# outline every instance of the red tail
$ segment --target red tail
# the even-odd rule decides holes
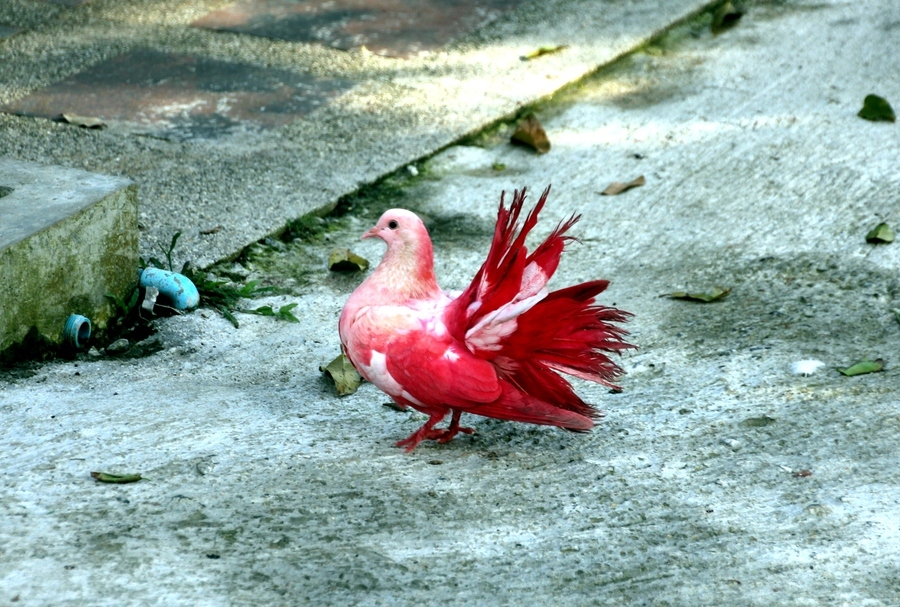
[[[612,382],[622,371],[605,353],[621,351],[635,346],[624,341],[627,331],[610,323],[623,323],[632,315],[623,311],[594,304],[594,298],[607,287],[608,281],[597,280],[546,293],[546,283],[557,269],[563,249],[573,238],[565,234],[581,217],[574,216],[563,222],[529,255],[524,243],[529,232],[534,228],[549,193],[549,186],[520,227],[519,221],[527,190],[515,191],[510,209],[506,209],[502,196],[494,237],[488,257],[467,289],[448,307],[444,320],[451,333],[478,356],[492,361],[502,376],[524,394],[551,406],[595,419],[601,414],[580,399],[559,372],[614,387]],[[483,415],[516,420],[515,414],[496,412],[477,411]],[[545,416],[545,423],[567,427]]]

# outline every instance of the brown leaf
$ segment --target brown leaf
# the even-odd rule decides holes
[[[662,295],[661,297],[668,297],[672,299],[680,299],[708,303],[722,299],[730,293],[730,288],[715,287],[709,292],[701,292],[691,293],[680,291]]]
[[[84,128],[91,129],[102,129],[107,126],[101,119],[94,117],[88,117],[71,114],[64,114],[61,115],[62,121],[71,124]]]
[[[90,472],[91,477],[100,482],[107,483],[125,484],[139,481],[142,479],[141,474],[117,475],[100,472]]]
[[[511,137],[511,142],[531,147],[541,155],[550,151],[551,147],[549,140],[541,124],[533,114],[528,114],[517,126]]]
[[[223,225],[215,225],[217,226],[207,229],[200,230],[200,235],[211,235],[217,233],[223,229]]]
[[[330,255],[328,261],[328,269],[337,272],[350,272],[365,271],[369,266],[369,262],[365,259],[353,253],[348,249],[334,249]]]
[[[729,0],[719,7],[713,16],[711,27],[712,34],[718,34],[734,26],[743,15],[745,14],[746,10],[740,2],[733,2]]]
[[[792,475],[799,478],[812,476],[812,471],[808,469],[801,469],[803,470],[798,470],[793,472]]]
[[[343,396],[353,394],[358,388],[362,381],[361,377],[350,361],[343,352],[326,366],[320,366],[320,370],[330,376],[334,382],[338,395]]]
[[[644,176],[639,176],[639,177],[630,182],[625,183],[621,182],[612,182],[605,190],[601,192],[601,195],[617,195],[630,189],[645,185],[646,181]]]

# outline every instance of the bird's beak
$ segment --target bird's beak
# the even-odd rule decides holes
[[[379,231],[376,225],[369,230],[366,232],[361,236],[361,240],[373,237],[377,237]]]

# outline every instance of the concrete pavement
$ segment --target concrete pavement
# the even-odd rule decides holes
[[[296,301],[300,325],[244,314],[238,331],[209,309],[160,322],[150,356],[127,359],[81,357],[4,375],[1,395],[0,604],[31,605],[415,605],[900,605],[900,485],[897,369],[900,248],[865,243],[865,233],[879,221],[898,224],[897,124],[866,122],[855,115],[869,92],[900,104],[900,59],[888,50],[900,44],[900,12],[891,0],[859,2],[757,2],[734,29],[714,38],[703,21],[686,26],[543,107],[540,114],[554,148],[540,157],[488,133],[474,145],[451,146],[425,162],[418,178],[400,174],[359,199],[316,240],[253,249],[235,269],[292,291],[263,301],[277,306]],[[527,185],[534,193],[553,182],[544,231],[572,212],[585,215],[555,280],[558,286],[602,276],[613,282],[601,300],[635,313],[629,328],[641,349],[624,357],[623,393],[580,384],[579,392],[609,413],[590,435],[469,417],[479,434],[405,454],[391,445],[422,423],[419,414],[392,412],[371,384],[340,400],[317,369],[337,354],[336,316],[360,276],[332,276],[323,267],[331,248],[343,245],[377,261],[380,244],[357,239],[385,206],[405,206],[422,214],[433,232],[438,277],[445,289],[462,288],[485,256],[500,190]],[[715,286],[732,288],[725,299],[707,305],[658,297],[665,292],[707,290]],[[99,485],[88,475],[93,470],[143,474],[147,479],[127,486]],[[880,373],[845,378],[835,368],[878,357],[888,361]],[[641,176],[647,184],[612,198],[598,195],[609,183]],[[808,358],[825,364],[809,377],[792,373],[792,364]]]

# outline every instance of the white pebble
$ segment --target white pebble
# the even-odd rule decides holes
[[[824,362],[817,360],[800,360],[791,364],[791,372],[796,375],[808,376],[814,373],[819,369],[825,366]]]
[[[405,168],[410,174],[410,175],[414,177],[418,176],[419,172],[417,168],[413,165],[409,165]]]

